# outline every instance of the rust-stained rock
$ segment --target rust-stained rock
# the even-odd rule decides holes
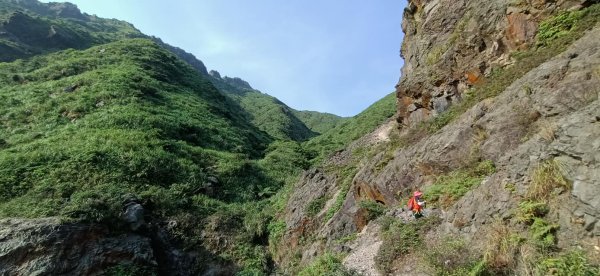
[[[519,13],[513,13],[508,15],[507,14],[508,27],[506,31],[506,39],[507,43],[511,49],[519,49],[526,48],[528,44],[532,42],[536,34],[538,26],[538,22],[534,21],[531,14]]]

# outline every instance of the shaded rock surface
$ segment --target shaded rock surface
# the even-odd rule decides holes
[[[0,219],[0,275],[99,275],[112,271],[118,267],[125,269],[129,268],[144,274],[173,275],[234,275],[236,270],[235,266],[220,262],[205,252],[184,252],[172,243],[172,239],[166,231],[155,225],[148,226],[148,231],[132,233],[115,232],[110,230],[105,226],[73,223],[61,223],[58,218],[46,218],[42,219]]]
[[[156,271],[158,263],[152,249],[151,241],[149,238],[134,234],[126,234],[110,237],[102,227],[74,224],[61,224],[57,218],[32,220],[10,219],[0,221],[0,275],[57,275],[61,274],[76,275],[92,275],[99,274],[116,265],[123,264],[146,268],[152,271]]]

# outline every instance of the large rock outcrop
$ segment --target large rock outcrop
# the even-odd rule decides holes
[[[74,224],[61,224],[58,219],[49,218],[33,220],[8,219],[0,221],[0,274],[5,275],[92,275],[102,273],[114,266],[127,264],[136,267],[146,268],[150,271],[155,271],[158,264],[149,238],[133,234],[126,234],[110,237],[104,227]]]
[[[517,206],[526,196],[536,169],[549,160],[555,160],[560,166],[561,172],[573,186],[572,190],[555,190],[550,218],[559,224],[557,235],[559,249],[582,248],[599,256],[597,245],[600,235],[599,211],[600,118],[600,26],[588,32],[566,50],[513,81],[500,95],[479,102],[440,130],[432,134],[415,131],[417,123],[446,110],[455,101],[459,101],[462,93],[487,76],[494,67],[511,67],[512,63],[509,53],[531,46],[540,21],[557,9],[567,9],[588,1],[525,1],[472,1],[410,1],[403,24],[406,34],[402,52],[406,60],[398,90],[399,118],[361,140],[365,140],[393,124],[400,129],[394,140],[402,142],[390,147],[379,146],[381,141],[361,144],[373,152],[358,161],[352,159],[357,151],[357,143],[331,157],[323,169],[307,172],[297,184],[286,209],[287,233],[283,240],[285,248],[301,253],[300,263],[309,263],[315,256],[327,251],[355,253],[339,239],[364,230],[368,220],[359,202],[367,199],[392,207],[404,203],[399,201],[416,188],[425,188],[434,182],[437,176],[462,168],[473,160],[491,160],[497,169],[458,201],[446,207],[441,213],[442,222],[435,235],[460,235],[469,241],[483,238],[486,227],[498,221],[509,221],[514,218]],[[329,199],[321,212],[315,215],[308,214],[310,203],[323,198]],[[345,189],[344,176],[334,169],[351,165],[355,169],[350,173],[351,185]],[[340,208],[333,216],[327,214],[338,195],[347,191]],[[276,256],[284,262],[294,257],[289,253]]]
[[[178,248],[166,230],[154,225],[148,225],[138,231],[132,232],[111,230],[106,225],[96,224],[66,223],[57,218],[44,218],[40,219],[0,219],[0,275],[101,275],[106,274],[127,275],[232,275],[237,270],[235,266],[219,260],[207,252],[187,252]]]
[[[473,85],[484,80],[493,70],[511,64],[510,52],[528,48],[533,43],[539,23],[557,10],[579,7],[589,1],[580,0],[546,1],[517,1],[499,0],[489,1],[453,0],[436,0],[432,1],[410,0],[404,12],[402,26],[405,36],[402,45],[401,54],[405,61],[401,78],[396,87],[398,102],[398,120],[403,125],[413,125],[446,110],[453,103],[460,100],[462,94]]]

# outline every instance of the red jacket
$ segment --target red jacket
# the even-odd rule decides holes
[[[417,202],[416,198],[414,196],[410,198],[407,205],[408,205],[408,208],[414,212],[419,212],[423,209],[422,208]]]

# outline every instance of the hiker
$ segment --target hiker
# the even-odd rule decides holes
[[[423,216],[423,210],[425,206],[425,201],[421,199],[422,194],[423,193],[418,190],[414,192],[413,197],[410,198],[407,205],[408,205],[408,209],[412,211],[415,218],[418,218]]]

